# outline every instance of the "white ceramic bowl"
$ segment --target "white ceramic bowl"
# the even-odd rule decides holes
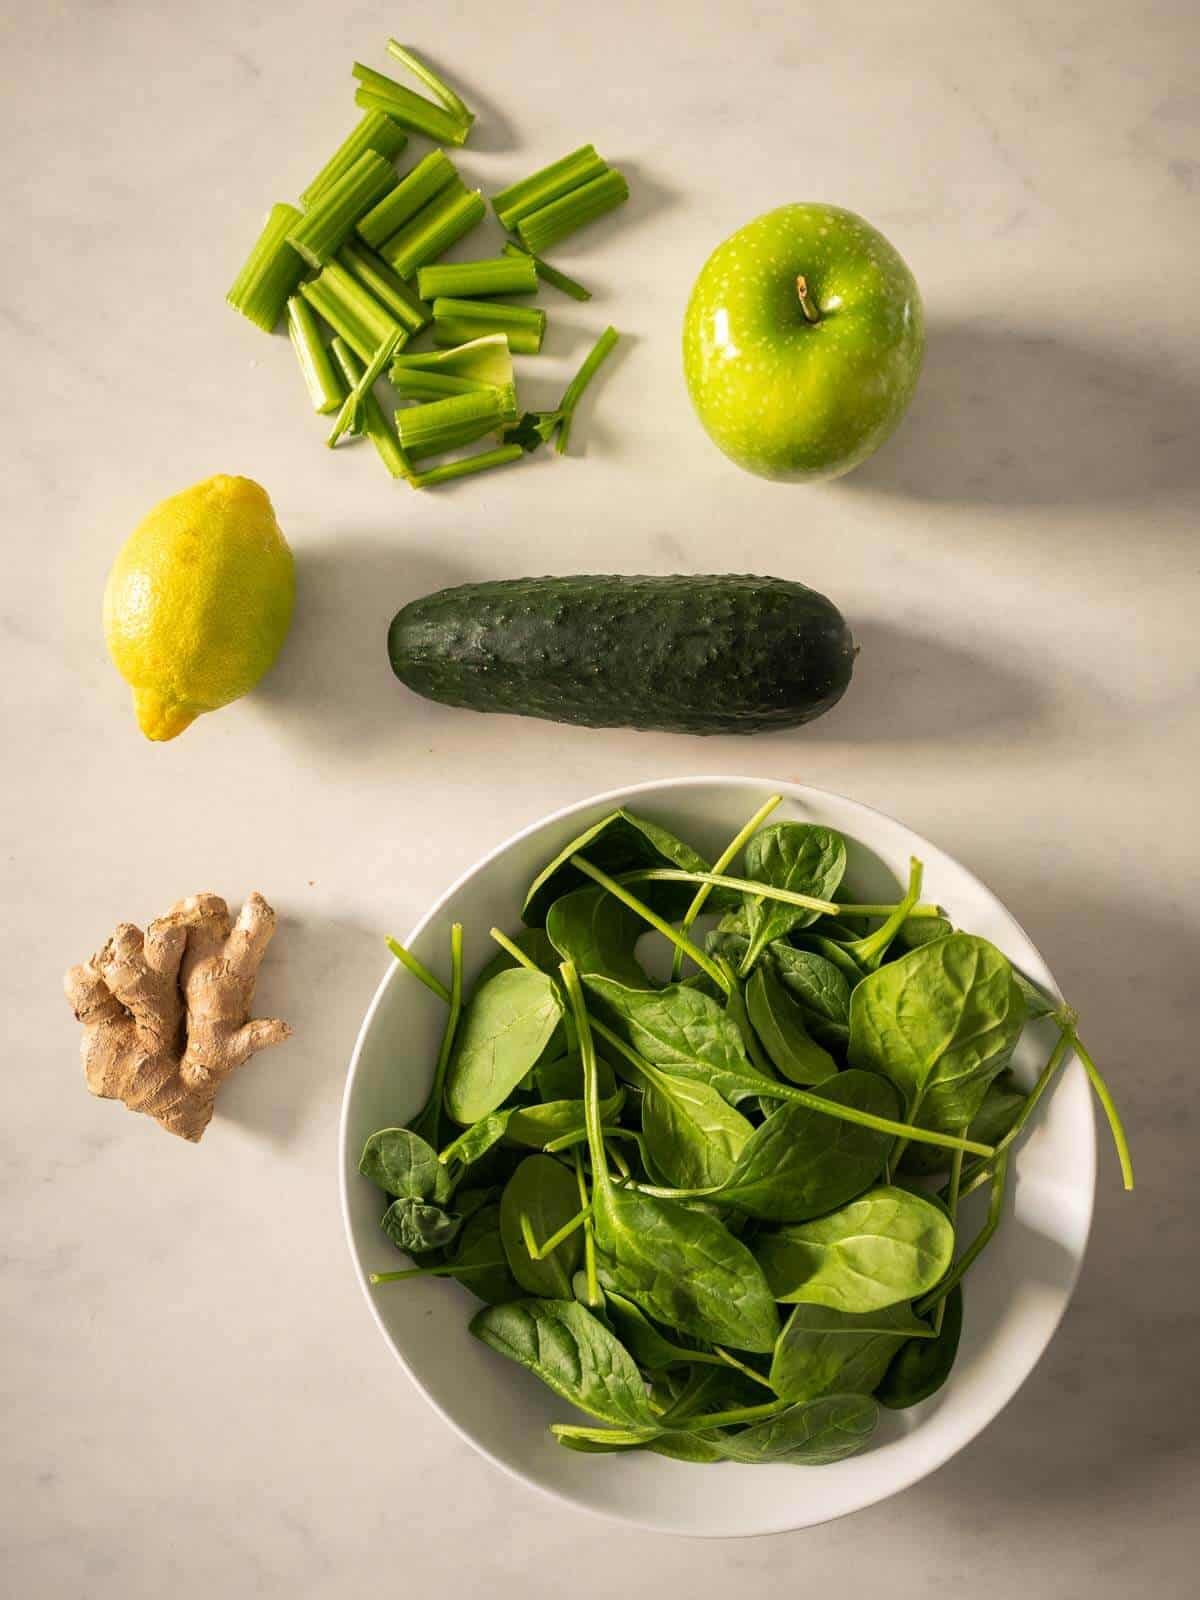
[[[1007,1217],[970,1278],[960,1356],[946,1388],[920,1407],[885,1416],[872,1446],[860,1456],[819,1468],[683,1464],[645,1452],[610,1456],[571,1453],[554,1443],[546,1424],[579,1416],[527,1373],[474,1341],[466,1327],[478,1302],[454,1282],[425,1279],[371,1288],[365,1274],[397,1266],[397,1253],[380,1231],[381,1196],[356,1170],[363,1141],[375,1128],[407,1122],[424,1101],[444,1017],[442,1003],[395,963],[385,974],[363,1023],[349,1070],[340,1135],[341,1193],[350,1250],[375,1320],[402,1365],[443,1417],[494,1463],[525,1482],[582,1509],[650,1529],[688,1535],[747,1536],[803,1528],[852,1512],[896,1493],[946,1462],[996,1416],[1034,1367],[1067,1307],[1085,1248],[1093,1201],[1095,1152],[1093,1117],[1085,1075],[1076,1062],[1064,1072],[1014,1155]],[[712,858],[771,792],[785,795],[774,818],[813,821],[843,831],[850,845],[849,880],[862,900],[893,899],[913,853],[925,862],[924,898],[942,903],[959,926],[990,939],[1034,979],[1054,990],[1052,975],[1028,937],[996,898],[960,864],[898,822],[853,801],[806,786],[729,777],[676,779],[617,790],[562,810],[519,833],[460,878],[414,928],[405,943],[435,971],[446,971],[450,922],[464,923],[468,978],[494,953],[487,929],[518,926],[522,895],[537,870],[583,828],[622,804],[664,822]],[[1015,1066],[1032,1083],[1054,1030],[1028,1028]],[[968,1199],[967,1227],[976,1226],[983,1195]]]

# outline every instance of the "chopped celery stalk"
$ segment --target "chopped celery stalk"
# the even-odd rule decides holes
[[[497,431],[516,417],[515,389],[510,385],[455,396],[399,410],[396,414],[396,426],[402,448],[409,457],[439,454],[473,442],[487,433]]]
[[[459,185],[458,193],[466,191],[453,164],[442,150],[436,149],[424,157],[356,225],[357,234],[367,244],[376,248],[414,217],[428,201],[457,180]]]
[[[455,347],[398,356],[393,362],[392,381],[396,384],[399,372],[424,371],[447,374],[477,381],[478,386],[502,387],[514,382],[512,358],[507,339],[503,333],[497,332],[473,339]]]
[[[589,290],[577,281],[556,269],[539,257],[533,255],[522,245],[514,241],[507,241],[504,247],[505,254],[511,256],[526,255],[533,261],[537,277],[579,302],[589,301],[592,297]]]
[[[441,465],[423,472],[414,473],[408,480],[413,488],[421,489],[502,466],[520,460],[523,453],[519,446],[502,446],[462,459]]]
[[[609,170],[605,161],[599,157],[592,145],[588,144],[493,196],[491,204],[503,228],[511,229],[524,218],[562,196],[598,178]]]
[[[381,111],[406,128],[423,135],[438,143],[451,143],[460,147],[465,141],[471,125],[439,105],[397,83],[387,76],[356,62],[352,69],[353,76],[361,83],[355,97],[360,107]]]
[[[381,247],[380,254],[401,277],[409,278],[422,266],[434,260],[478,223],[485,214],[484,201],[479,190],[455,193],[452,187],[430,200],[411,221]]]
[[[447,83],[443,80],[423,61],[393,38],[387,41],[387,53],[404,65],[429,88],[449,114],[469,126],[475,121],[475,115]]]
[[[565,454],[576,407],[582,395],[596,372],[618,341],[617,331],[610,326],[600,337],[565,390],[559,405],[554,411],[525,412],[516,424],[504,430],[504,441],[518,444],[527,452],[531,452],[557,435],[557,452]]]
[[[516,227],[521,241],[533,254],[541,254],[581,227],[599,218],[629,198],[628,185],[623,175],[611,168],[601,176],[524,217]]]
[[[402,398],[423,401],[443,398],[447,396],[473,393],[493,386],[472,378],[456,376],[452,374],[393,366],[390,375],[390,381],[397,394]]]
[[[400,323],[362,284],[339,264],[334,261],[314,279],[301,285],[301,292],[321,317],[340,334],[363,361],[370,361],[383,341],[391,334],[401,329]]]
[[[364,151],[371,151],[392,162],[408,142],[408,135],[398,124],[382,112],[369,110],[362,116],[354,129],[308,186],[301,194],[301,203],[307,207],[326,189],[347,170]]]
[[[327,441],[327,446],[333,448],[346,430],[356,425],[362,412],[366,395],[373,392],[373,386],[401,343],[407,339],[407,335],[400,330],[386,338],[343,403]]]
[[[411,478],[411,466],[375,395],[369,392],[365,395],[361,416],[361,434],[370,439],[392,477]],[[365,369],[353,351],[342,338],[336,336],[332,342],[333,352],[350,387],[355,388],[362,377]]]
[[[546,323],[546,313],[538,308],[520,307],[493,301],[475,301],[441,297],[433,303],[433,334],[435,343],[441,346],[454,345],[486,333],[501,332],[507,337],[511,351],[518,354],[537,354],[541,349]]]
[[[353,231],[356,222],[381,199],[394,182],[394,169],[389,161],[369,150],[363,152],[347,170],[320,194],[289,234],[289,241],[312,267],[325,266]]]
[[[566,454],[574,414],[580,399],[600,366],[618,342],[619,335],[613,326],[609,326],[604,331],[567,387],[560,405],[562,416],[556,447],[558,454]]]
[[[346,394],[346,390],[327,348],[322,340],[317,319],[309,303],[297,294],[288,299],[287,310],[289,335],[314,409],[320,414],[328,414],[340,408]]]
[[[471,298],[507,294],[529,294],[537,292],[538,282],[536,268],[532,256],[514,257],[501,257],[451,264],[437,264],[420,268],[417,275],[418,294],[427,301],[446,296]]]
[[[304,259],[289,242],[288,236],[295,224],[301,220],[301,213],[292,206],[280,203],[273,206],[264,227],[226,296],[227,302],[264,331],[272,332],[283,315],[289,298],[294,294],[307,269]]]
[[[432,318],[431,309],[413,294],[408,286],[380,257],[356,240],[349,240],[338,253],[337,261],[369,290],[374,296],[413,335],[429,324]]]

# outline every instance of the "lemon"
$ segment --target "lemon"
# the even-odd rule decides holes
[[[247,693],[271,667],[288,632],[294,601],[294,565],[291,551],[278,525],[268,496],[260,485],[245,477],[217,475],[159,503],[137,527],[119,553],[109,575],[104,598],[104,634],[113,663],[132,688],[136,718],[142,731],[151,740],[172,740],[202,713],[220,708]]]

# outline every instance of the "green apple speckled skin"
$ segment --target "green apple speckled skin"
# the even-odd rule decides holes
[[[924,324],[920,295],[909,269],[891,244],[859,215],[827,204],[796,203],[766,213],[733,234],[712,253],[695,282],[685,316],[683,344],[685,376],[693,404],[710,437],[739,467],[771,479],[810,481],[842,475],[870,455],[895,429],[914,391],[924,354]],[[796,280],[804,279],[815,322],[806,317]]]

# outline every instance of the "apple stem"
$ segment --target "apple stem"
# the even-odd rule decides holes
[[[800,274],[796,280],[796,289],[803,313],[806,319],[811,325],[820,321],[820,314],[810,297],[806,277]]]

